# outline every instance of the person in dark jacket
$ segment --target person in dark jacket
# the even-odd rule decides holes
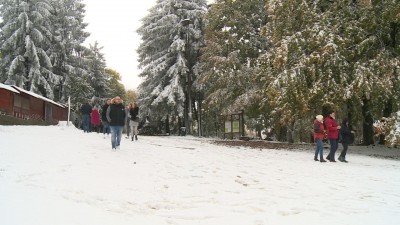
[[[323,122],[323,116],[321,115],[317,115],[315,120],[314,123],[313,130],[314,128],[314,140],[316,144],[316,149],[314,159],[316,161],[325,162],[327,161],[323,159],[323,141],[325,134],[325,132]],[[320,156],[320,160],[318,160],[318,153]]]
[[[111,103],[111,99],[107,99],[106,104],[102,107],[102,111],[101,116],[103,127],[103,135],[105,139],[105,134],[109,135],[110,131],[109,122],[108,124],[107,115],[107,110],[109,106]]]
[[[126,112],[125,107],[122,103],[122,99],[118,96],[116,96],[107,110],[107,119],[110,125],[111,133],[111,140],[112,148],[115,152],[115,150],[120,148],[120,144],[122,135],[122,131],[125,124],[126,118]]]
[[[135,138],[136,142],[138,140],[137,136],[138,132],[137,130],[139,125],[139,118],[138,116],[139,112],[139,108],[136,102],[134,102],[133,104],[132,102],[132,107],[131,107],[129,112],[130,114],[130,129],[132,133],[131,138],[132,142]]]
[[[335,114],[336,113],[332,110],[331,109],[328,113],[329,116],[325,119],[324,124],[325,122],[327,132],[327,136],[329,140],[330,146],[330,151],[327,157],[326,158],[331,162],[336,162],[335,159],[335,153],[338,148],[338,145],[339,131],[341,127],[342,126],[337,125]]]
[[[84,132],[88,132],[89,134],[90,128],[90,115],[92,111],[92,106],[87,102],[81,106],[82,119],[83,127]]]
[[[134,107],[132,105],[132,104],[131,102],[128,106],[127,108],[126,106],[126,116],[127,114],[126,119],[126,139],[130,139],[129,138],[131,132],[130,127],[131,129],[130,124],[130,112],[129,114],[130,108]]]
[[[339,161],[347,163],[348,161],[344,158],[346,158],[346,155],[351,138],[351,134],[356,133],[350,129],[349,126],[349,121],[346,117],[342,122],[341,129],[340,128],[341,141],[343,148],[343,149],[338,159]]]

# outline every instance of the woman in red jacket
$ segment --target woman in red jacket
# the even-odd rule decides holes
[[[330,146],[330,151],[327,157],[325,158],[327,159],[331,162],[336,162],[335,159],[335,153],[338,148],[338,145],[339,131],[341,127],[342,126],[338,126],[335,117],[335,113],[332,109],[328,112],[329,116],[324,121],[326,126],[327,132],[327,136],[329,140]]]
[[[100,114],[97,108],[98,107],[93,107],[91,114],[91,120],[92,130],[96,131],[97,133],[99,132],[100,120]]]
[[[323,124],[323,116],[321,115],[317,115],[315,120],[314,123],[313,130],[314,128],[314,140],[316,143],[316,149],[314,159],[316,161],[325,162],[327,161],[323,159],[323,141],[325,134],[325,132]],[[318,152],[320,156],[320,160],[318,160]]]

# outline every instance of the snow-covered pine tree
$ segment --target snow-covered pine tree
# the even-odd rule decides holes
[[[395,50],[399,44],[393,41],[398,35],[390,25],[398,21],[399,4],[395,1],[383,2],[372,2],[346,0],[330,1],[310,1],[284,0],[280,1],[269,1],[267,6],[269,18],[265,32],[273,47],[263,58],[263,68],[265,72],[265,99],[277,110],[275,121],[288,126],[290,130],[295,130],[296,121],[310,121],[315,115],[320,113],[324,104],[336,110],[340,117],[349,116],[355,125],[357,121],[362,121],[364,125],[363,130],[364,144],[370,144],[372,139],[372,130],[373,118],[379,118],[388,100],[396,96],[394,87],[398,86],[398,71],[399,65],[398,54]],[[394,42],[396,46],[391,47]]]
[[[53,73],[51,61],[47,53],[47,51],[50,47],[52,37],[51,16],[52,7],[49,0],[0,0],[0,14],[2,18],[0,40],[0,48],[3,55],[0,65],[2,72],[6,72],[7,76],[3,75],[0,81],[8,84],[15,85],[25,89],[42,95],[53,100],[53,86],[60,83],[62,77]]]
[[[187,88],[191,89],[191,82],[196,81],[196,68],[198,68],[199,49],[203,44],[203,17],[206,11],[206,0],[157,0],[156,5],[150,9],[149,14],[142,19],[142,25],[138,30],[139,35],[141,35],[142,42],[138,49],[140,66],[144,71],[139,75],[144,79],[138,88],[139,94],[139,102],[141,106],[141,113],[151,117],[153,122],[165,119],[169,116],[173,117],[173,120],[178,117],[182,118],[193,113],[186,111],[192,107],[185,106],[185,102],[190,102]]]
[[[201,62],[202,64],[200,76],[196,85],[203,88],[206,93],[205,125],[209,133],[218,128],[213,127],[219,120],[219,115],[224,114],[236,113],[244,110],[247,115],[253,117],[257,117],[261,114],[260,110],[260,83],[256,74],[260,72],[259,68],[258,57],[266,52],[266,40],[264,36],[260,35],[261,29],[265,24],[266,20],[265,5],[265,0],[248,0],[236,1],[230,0],[228,1],[218,1],[211,6],[207,15],[207,23],[205,35],[206,46],[202,50]]]
[[[94,91],[94,95],[93,97],[101,98],[105,98],[108,96],[109,88],[108,86],[109,74],[105,72],[106,62],[104,56],[104,54],[100,51],[104,48],[99,46],[98,42],[95,42],[94,45],[90,45],[90,50],[91,50],[88,56],[87,57],[89,61],[88,70],[90,78],[90,85],[93,87]]]
[[[52,0],[51,2],[53,6],[53,34],[52,44],[49,53],[53,66],[53,72],[62,76],[63,78],[62,83],[58,86],[55,87],[55,99],[65,102],[68,97],[75,94],[71,90],[72,86],[70,76],[80,76],[80,74],[85,74],[86,72],[81,70],[87,70],[87,65],[83,65],[84,60],[80,53],[85,49],[82,44],[90,34],[84,31],[87,25],[83,21],[85,11],[84,6],[81,0]],[[79,79],[77,78],[72,78],[72,80]]]
[[[92,54],[91,50],[83,46],[79,46],[79,47],[75,49],[74,55],[71,57],[72,61],[71,65],[65,67],[68,74],[65,78],[63,85],[63,96],[62,101],[66,99],[67,97],[71,97],[71,101],[78,107],[86,101],[93,98],[94,94],[94,89],[91,85],[91,77],[88,71],[90,60],[88,59],[90,54]]]
[[[80,108],[81,106],[84,102],[92,99],[94,91],[93,87],[90,84],[90,77],[86,70],[79,68],[75,68],[70,72],[73,72],[73,75],[68,76],[66,81],[65,82],[66,86],[65,84],[66,92],[71,98],[72,109],[76,111],[76,112],[80,112]]]
[[[397,88],[400,84],[400,59],[399,55],[400,44],[398,40],[400,33],[396,27],[399,27],[400,3],[398,0],[388,1],[354,1],[350,2],[342,0],[332,4],[331,10],[333,11],[331,17],[338,29],[334,32],[342,38],[338,41],[341,47],[339,54],[343,55],[351,66],[347,73],[346,88],[342,95],[346,100],[346,104],[349,109],[350,115],[362,123],[362,143],[366,145],[373,144],[373,126],[374,120],[378,120],[383,116],[388,116],[399,108],[399,93]]]
[[[321,5],[325,1],[277,0],[268,2],[267,7],[268,21],[265,27],[264,31],[271,47],[261,59],[264,71],[261,75],[265,85],[263,102],[270,110],[275,129],[280,133],[279,139],[291,141],[309,141],[308,129],[314,115],[321,113],[321,108],[323,104],[337,105],[341,100],[339,94],[342,88],[340,77],[337,71],[339,67],[344,67],[342,61],[335,53],[336,45],[330,31],[331,25],[322,19]]]

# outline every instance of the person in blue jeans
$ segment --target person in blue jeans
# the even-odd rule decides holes
[[[330,151],[327,157],[325,158],[327,159],[331,162],[336,162],[335,157],[335,153],[338,148],[338,145],[339,131],[341,128],[341,126],[337,125],[335,113],[333,110],[329,110],[331,111],[328,111],[328,117],[324,120],[325,126],[326,124],[327,135],[330,145]]]
[[[323,144],[322,140],[323,140],[325,136],[325,132],[323,122],[323,116],[321,115],[317,115],[313,125],[314,133],[314,138],[316,145],[316,149],[314,157],[315,162],[316,161],[325,162],[327,161],[323,159]],[[318,155],[320,156],[320,160],[318,160]]]
[[[105,135],[107,132],[107,136],[109,135],[110,131],[109,123],[107,119],[107,110],[109,106],[111,103],[111,99],[107,99],[106,104],[102,107],[101,120],[102,118],[103,128],[103,133],[104,139],[106,138]]]
[[[124,127],[126,119],[126,112],[125,107],[122,103],[122,99],[118,96],[116,96],[112,101],[106,112],[107,119],[109,123],[111,132],[111,138],[112,150],[120,149],[121,138],[122,136],[122,131]]]
[[[88,132],[89,134],[90,128],[90,115],[92,111],[92,106],[87,102],[81,106],[82,119],[82,123],[84,132]]]

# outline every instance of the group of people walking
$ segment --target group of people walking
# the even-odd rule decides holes
[[[92,107],[87,101],[86,103],[82,105],[81,109],[82,117],[82,128],[86,134],[86,132],[88,133],[92,131],[94,131],[98,133],[100,130],[101,121],[100,118],[100,113],[97,107]]]
[[[349,121],[347,118],[343,120],[341,125],[338,125],[336,121],[336,116],[334,111],[330,110],[328,113],[328,117],[324,119],[323,115],[317,115],[313,125],[314,133],[314,140],[316,144],[316,149],[314,157],[314,161],[327,162],[324,158],[323,153],[323,141],[326,136],[329,141],[330,147],[329,155],[325,158],[331,162],[336,162],[335,158],[335,154],[338,148],[339,138],[343,146],[343,150],[338,158],[339,161],[347,163],[346,155],[351,138],[352,133],[355,133],[349,127]]]
[[[108,99],[102,108],[101,115],[101,119],[103,126],[103,131],[104,139],[107,132],[107,136],[111,131],[111,141],[112,151],[120,148],[121,139],[123,130],[128,117],[129,122],[127,125],[131,129],[127,129],[127,132],[131,134],[132,141],[137,140],[139,120],[139,108],[136,102],[130,103],[128,108],[124,107],[122,99],[118,96],[112,99]],[[85,103],[81,108],[83,124],[83,128],[84,132],[89,132],[89,126],[88,122],[90,119],[90,115],[98,109],[95,107],[92,109],[89,103]],[[98,117],[100,120],[100,113]]]
[[[346,156],[351,137],[354,132],[349,127],[349,120],[344,118],[341,125],[337,124],[335,112],[331,109],[325,119],[322,115],[317,115],[313,125],[314,135],[314,140],[316,144],[316,149],[314,157],[314,161],[327,162],[324,158],[323,151],[323,141],[326,137],[329,140],[330,150],[326,158],[329,162],[336,162],[335,158],[335,154],[338,148],[339,138],[343,148],[338,159],[339,161],[347,163]],[[131,141],[138,140],[139,112],[139,108],[136,102],[130,103],[127,109],[125,107],[122,100],[118,95],[115,98],[107,100],[106,104],[102,108],[101,118],[103,125],[103,134],[111,132],[111,139],[112,151],[120,148],[122,133],[126,121],[127,123],[127,137],[131,136]],[[90,115],[94,113],[96,115],[92,116],[92,125],[93,123],[93,119],[99,118],[98,112],[96,106],[92,109],[89,103],[85,103],[81,109],[83,117],[83,128],[84,132],[89,132],[89,127]]]

